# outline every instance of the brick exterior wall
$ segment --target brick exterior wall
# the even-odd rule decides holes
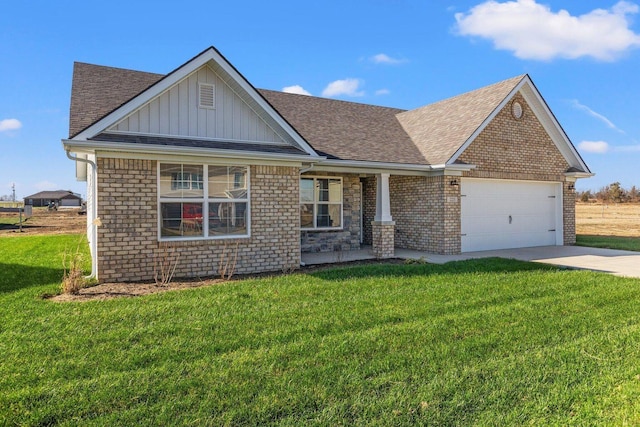
[[[454,254],[460,252],[460,207],[459,186],[450,186],[450,177],[441,176],[427,177],[405,176],[391,176],[390,181],[391,207],[392,218],[396,223],[395,239],[396,247],[411,249],[443,254]]]
[[[521,95],[517,94],[514,99],[521,103],[524,112],[522,118],[517,120],[511,114],[511,101],[506,106],[467,148],[458,159],[463,162],[476,165],[475,169],[464,173],[463,177],[563,182],[563,195],[564,241],[566,245],[575,244],[575,192],[568,189],[564,173],[569,166]],[[460,202],[460,187],[449,184],[455,177],[443,176],[426,177],[410,176],[390,176],[391,211],[392,217],[396,223],[395,234],[395,247],[411,249],[443,254],[461,253],[460,232],[461,207]],[[366,226],[375,213],[375,177],[366,179],[364,185],[365,243],[372,244],[371,232]]]
[[[371,222],[374,220],[376,211],[376,190],[377,183],[375,177],[367,177],[360,180],[363,187],[363,244],[368,245],[372,245],[373,243]],[[393,195],[391,195],[391,200],[393,200]]]
[[[299,169],[294,167],[268,166],[250,166],[251,220],[251,236],[246,238],[215,240],[174,241],[158,242],[157,178],[157,161],[99,158],[98,163],[98,215],[103,223],[98,229],[98,273],[100,282],[153,280],[155,263],[167,253],[178,259],[175,277],[203,277],[217,275],[220,257],[225,250],[229,253],[234,252],[237,244],[237,262],[235,272],[239,274],[267,271],[289,270],[300,265],[299,214]]]
[[[564,174],[570,166],[566,161],[520,94],[516,94],[511,102],[506,105],[462,154],[458,159],[464,162],[477,165],[476,169],[464,173],[465,177],[544,181],[563,182],[563,221],[564,243],[570,245],[575,243],[575,192],[568,189],[568,183]],[[517,100],[523,107],[523,117],[517,121],[511,114],[511,104]]]
[[[511,102],[507,104],[459,157],[459,161],[476,165],[476,168],[463,175],[467,177],[525,180],[552,181],[561,182],[565,180],[564,173],[569,166],[553,142],[520,94],[516,94]],[[511,114],[511,106],[514,101],[519,101],[523,108],[523,117],[517,121]]]
[[[395,249],[394,236],[395,222],[385,222],[373,221],[372,224],[373,252],[376,258],[380,259],[391,258],[395,256]]]
[[[564,238],[564,245],[574,245],[576,242],[576,232],[575,209],[576,197],[575,190],[569,189],[569,185],[575,183],[569,182],[563,182],[563,216],[564,226],[563,230]]]
[[[343,178],[343,230],[311,231],[300,230],[301,252],[323,252],[355,250],[360,248],[361,217],[360,213],[361,205],[361,185],[359,176],[354,174],[318,173],[311,172],[305,175],[312,176],[334,177],[339,176]]]

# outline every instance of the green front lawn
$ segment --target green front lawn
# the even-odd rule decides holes
[[[603,236],[595,235],[576,235],[576,245],[600,248],[635,251],[640,251],[640,238],[638,237]]]
[[[396,265],[364,266],[233,282],[201,288],[134,298],[84,303],[55,303],[39,297],[57,290],[62,273],[60,252],[77,244],[78,236],[0,238],[0,425],[324,425],[638,425],[640,421],[640,281],[591,272],[560,270],[544,265],[497,259],[468,261],[439,265]]]

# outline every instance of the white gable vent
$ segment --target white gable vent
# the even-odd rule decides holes
[[[212,84],[203,83],[199,83],[199,108],[208,108],[210,109],[215,108],[215,86]]]

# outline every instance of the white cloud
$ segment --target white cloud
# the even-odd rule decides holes
[[[283,88],[282,91],[286,93],[289,93],[303,95],[311,96],[311,93],[304,89],[302,86],[298,85],[291,85],[293,86],[288,86]]]
[[[630,29],[628,15],[639,13],[638,5],[625,1],[620,1],[610,9],[596,9],[584,15],[572,16],[566,9],[554,13],[549,6],[539,4],[534,0],[521,0],[502,2],[488,0],[474,7],[467,12],[455,14],[459,34],[465,36],[477,36],[492,40],[495,48],[514,52],[515,56],[522,59],[549,60],[556,58],[574,59],[586,56],[605,61],[612,61],[626,50],[640,46],[640,36]]]
[[[389,90],[385,88],[374,91],[376,96],[377,94],[378,96],[382,95],[386,95],[390,94],[390,90]]]
[[[602,154],[608,152],[610,147],[608,143],[603,141],[583,141],[578,144],[579,149],[585,152]]]
[[[19,130],[22,126],[22,124],[19,120],[12,118],[8,119],[6,119],[0,120],[0,132]]]
[[[364,95],[364,91],[359,90],[361,85],[364,83],[362,80],[353,78],[346,78],[348,79],[339,80],[329,83],[322,93],[322,97],[334,97],[344,95],[353,97],[362,96]]]
[[[394,65],[400,64],[406,62],[406,60],[402,59],[393,58],[383,53],[382,53],[375,55],[370,58],[371,61],[377,64],[381,64]]]
[[[625,134],[623,130],[617,127],[613,122],[603,115],[596,112],[587,106],[582,104],[577,100],[571,100],[572,105],[576,108],[587,113],[589,115],[605,123],[608,127],[620,133]]]

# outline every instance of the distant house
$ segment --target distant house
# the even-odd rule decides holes
[[[52,202],[61,207],[80,207],[82,202],[82,197],[68,190],[58,190],[56,191],[42,191],[26,197],[24,199],[25,205],[30,205],[34,207],[46,207]]]
[[[366,244],[378,258],[394,257],[396,247],[445,254],[495,249],[575,244],[575,181],[592,175],[528,75],[522,75],[410,111],[323,98],[257,89],[212,46],[166,75],[79,63],[74,65],[70,117],[70,137],[62,142],[68,156],[76,161],[76,176],[87,181],[88,233],[95,271],[101,281],[150,280],[167,248],[179,255],[176,277],[213,275],[230,251],[235,251],[236,274],[287,270],[299,266],[302,252],[357,250]]]

